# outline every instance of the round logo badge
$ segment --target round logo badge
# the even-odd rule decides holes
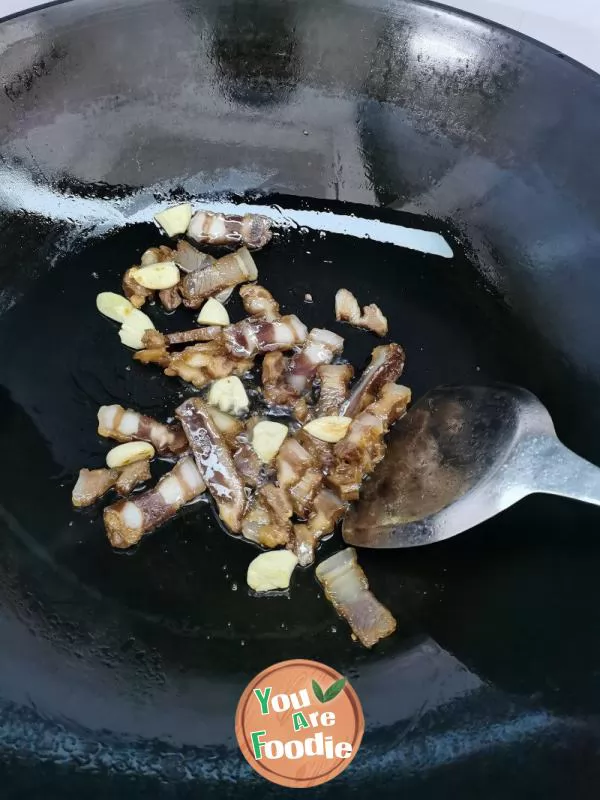
[[[335,670],[318,662],[300,659],[281,662],[268,668],[256,676],[246,688],[238,704],[235,723],[236,736],[244,757],[258,773],[272,782],[287,787],[310,787],[319,785],[336,777],[350,764],[360,745],[364,731],[364,718],[360,702],[354,690],[343,676]]]

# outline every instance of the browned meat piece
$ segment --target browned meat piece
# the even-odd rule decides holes
[[[173,287],[159,291],[159,299],[164,308],[168,311],[173,311],[181,305],[182,299],[179,293],[177,285]]]
[[[361,316],[360,306],[356,298],[349,290],[343,288],[338,290],[335,297],[335,313],[337,321],[345,321],[357,325]]]
[[[142,341],[144,348],[152,350],[159,350],[165,349],[167,345],[166,336],[160,332],[154,329],[146,329],[142,335]]]
[[[334,446],[335,465],[327,476],[327,483],[335,489],[344,500],[357,500],[362,478],[373,470],[385,454],[384,435],[395,421],[404,414],[411,397],[410,389],[396,384],[386,384],[381,391],[379,399],[370,405],[353,420],[345,437]]]
[[[184,276],[178,285],[186,307],[198,308],[205,299],[227,288],[243,283],[256,280],[258,273],[252,257],[246,248],[242,248],[236,252],[225,256],[203,269],[199,269]]]
[[[348,386],[353,376],[354,370],[349,364],[337,365],[326,364],[318,367],[317,374],[320,383],[319,398],[316,408],[316,416],[327,416],[338,415],[342,405],[346,399],[349,391]]]
[[[123,290],[125,295],[135,308],[141,308],[147,300],[151,300],[154,295],[154,291],[146,288],[137,283],[133,277],[132,271],[138,267],[132,267],[127,270],[123,276],[122,283]]]
[[[388,322],[378,306],[374,304],[370,304],[364,307],[361,314],[359,305],[353,294],[348,289],[341,289],[336,293],[335,304],[336,319],[339,321],[345,321],[354,326],[363,328],[371,331],[381,336],[385,336],[388,331]]]
[[[363,645],[370,648],[380,640],[392,634],[396,629],[397,623],[392,615],[374,596],[370,590],[366,575],[357,562],[355,548],[347,548],[327,558],[316,567],[316,576],[323,587],[326,596],[336,610],[349,624],[354,634]]]
[[[311,386],[318,367],[323,364],[330,363],[336,355],[342,351],[344,339],[328,330],[315,328],[311,330],[307,340],[302,350],[291,358],[288,364],[285,376],[286,383],[298,397],[304,394]]]
[[[241,476],[247,486],[253,487],[257,487],[264,477],[265,472],[263,465],[247,437],[247,434],[244,433],[237,437],[234,447],[233,456],[234,463],[238,472]]]
[[[387,335],[388,331],[388,320],[383,314],[380,308],[375,304],[369,304],[363,308],[363,313],[358,324],[359,327],[369,330],[379,336],[383,337]]]
[[[138,485],[151,479],[150,464],[148,460],[142,460],[130,464],[121,469],[118,479],[115,485],[116,491],[122,496],[128,496]]]
[[[291,410],[292,415],[296,420],[302,424],[304,424],[312,418],[313,409],[309,405],[304,397],[302,397],[295,402]]]
[[[78,479],[72,491],[72,504],[76,507],[86,507],[94,503],[115,485],[119,477],[119,470],[105,469],[106,468],[91,470],[85,468],[80,470]]]
[[[164,350],[169,347],[175,345],[193,342],[202,342],[213,341],[220,338],[222,334],[222,328],[219,326],[206,326],[169,334],[164,334],[152,329],[145,331],[142,336],[142,342],[145,348],[152,350]],[[149,358],[139,358],[138,360],[149,362]]]
[[[244,537],[261,545],[270,548],[284,545],[288,542],[292,528],[290,520],[293,513],[291,504],[284,490],[272,483],[267,483],[257,491],[244,517],[242,524],[242,532]]]
[[[220,245],[242,244],[251,249],[260,249],[269,242],[271,238],[270,222],[268,218],[259,215],[249,214],[242,216],[199,211],[194,214],[188,227],[187,236],[201,244]]]
[[[332,533],[336,525],[347,509],[347,504],[341,500],[335,493],[324,488],[315,497],[312,511],[307,523],[294,524],[288,547],[297,555],[300,566],[307,566],[314,563],[315,551],[319,541],[322,537]]]
[[[323,473],[318,468],[309,467],[299,481],[289,488],[289,495],[292,502],[294,513],[299,517],[303,519],[308,518],[311,510],[313,501],[323,482]]]
[[[307,469],[313,465],[313,461],[309,452],[293,437],[288,437],[281,446],[276,458],[277,479],[279,486],[283,489],[288,489],[295,485],[303,476]]]
[[[126,410],[121,405],[101,406],[98,412],[98,435],[124,442],[138,440],[150,442],[160,455],[179,455],[188,449],[187,441],[179,424],[167,425],[161,423],[146,415],[141,414],[130,409]]]
[[[104,510],[104,522],[108,538],[114,548],[127,548],[137,543],[142,537],[175,515],[182,506],[198,497],[206,488],[192,457],[183,457],[171,471],[161,478],[155,487],[150,490],[119,501]]]
[[[179,352],[172,354],[164,374],[171,376],[177,376],[199,388],[202,388],[214,380],[232,375],[240,376],[247,372],[253,365],[252,359],[238,359],[231,356],[224,348],[221,339],[192,345]]]
[[[177,408],[176,413],[180,420],[201,475],[216,503],[222,520],[232,532],[239,533],[246,503],[246,497],[242,480],[235,467],[233,459],[225,442],[209,413],[207,405],[201,398],[194,397],[187,400]]]
[[[261,286],[254,284],[247,284],[240,288],[239,293],[243,303],[244,308],[251,316],[263,318],[268,321],[272,321],[280,317],[280,312],[279,305],[268,290]]]
[[[184,239],[180,239],[177,244],[177,248],[173,255],[173,259],[182,272],[190,273],[201,270],[216,263],[216,259],[209,255],[201,252]]]
[[[306,430],[301,429],[295,433],[294,437],[310,455],[315,465],[318,465],[323,472],[327,472],[334,462],[333,445],[318,439],[309,434]]]
[[[167,348],[152,348],[150,349],[145,349],[134,352],[133,359],[141,363],[146,364],[155,363],[164,368],[168,367],[170,362],[170,355],[166,349]]]
[[[172,261],[174,257],[174,251],[169,247],[165,245],[161,245],[158,247],[153,247],[146,250],[141,257],[141,266],[147,266],[155,263],[159,263],[167,261]]]
[[[255,318],[248,318],[226,328],[223,333],[226,348],[237,358],[247,358],[262,353],[290,350],[306,342],[307,329],[295,315],[288,315],[271,322]]]
[[[376,397],[379,390],[385,383],[394,382],[401,376],[405,360],[404,351],[401,346],[395,343],[376,347],[372,352],[371,361],[352,390],[348,399],[341,407],[341,413],[346,416],[354,416],[368,405]]]
[[[262,372],[262,379],[263,395],[266,401],[271,405],[287,406],[295,401],[296,396],[292,389],[285,383],[285,373],[288,361],[281,353],[276,351],[266,354],[263,361]]]

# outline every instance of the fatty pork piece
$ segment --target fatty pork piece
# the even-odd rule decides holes
[[[181,238],[178,242],[177,247],[173,254],[173,259],[182,272],[187,274],[204,269],[215,264],[217,259],[212,256],[198,250],[185,240]]]
[[[393,383],[399,378],[403,371],[405,360],[405,354],[403,348],[394,342],[390,344],[376,347],[372,352],[370,363],[352,389],[348,398],[341,406],[340,413],[345,416],[353,417],[373,401],[381,388],[386,383]]]
[[[321,364],[328,364],[342,351],[344,342],[343,338],[328,330],[315,328],[310,331],[308,338],[301,351],[293,356],[287,365],[284,375],[284,379],[288,387],[299,397],[310,389],[318,368]]]
[[[187,455],[179,461],[170,472],[163,476],[153,488],[129,499],[119,501],[104,510],[104,523],[108,538],[113,547],[125,549],[134,545],[145,535],[174,516],[185,504],[195,499],[205,491],[206,487],[192,457]]]
[[[292,531],[291,518],[293,514],[293,508],[285,491],[273,483],[267,483],[258,489],[251,501],[242,521],[242,533],[245,538],[267,548],[271,548],[286,545],[288,542]]]
[[[214,380],[232,375],[240,376],[246,373],[253,365],[253,359],[238,359],[233,357],[224,348],[221,340],[208,341],[189,346],[176,353],[168,354],[165,361],[164,351],[156,351],[142,350],[134,354],[135,359],[147,363],[155,352],[160,365],[164,367],[165,374],[172,377],[177,376],[198,388],[203,388]]]
[[[316,548],[321,538],[332,533],[336,525],[345,513],[348,504],[343,501],[333,492],[327,489],[322,489],[316,496],[311,504],[312,510],[307,522],[295,524],[287,546],[295,553],[301,566],[308,566],[314,562]]]
[[[146,483],[151,477],[149,460],[142,460],[128,465],[120,469],[111,469],[103,468],[91,470],[84,468],[80,470],[78,478],[72,492],[72,503],[74,507],[86,507],[93,504],[113,487],[120,496],[127,497],[139,484]]]
[[[207,404],[199,398],[194,397],[187,400],[177,408],[176,413],[181,422],[199,471],[217,505],[220,517],[231,532],[239,533],[246,504],[246,498],[243,481],[236,469],[229,448],[212,418]]]
[[[355,548],[346,548],[327,558],[316,567],[316,576],[324,589],[325,595],[335,608],[336,612],[348,622],[354,634],[363,645],[370,648],[380,640],[390,635],[396,630],[397,624],[391,613],[377,600],[369,589],[368,581],[364,572],[357,562]]]
[[[149,329],[144,332],[142,336],[142,342],[145,348],[150,349],[166,349],[172,346],[194,342],[202,342],[213,341],[220,338],[222,334],[222,327],[218,326],[205,326],[196,328],[186,331],[182,331],[168,334],[164,334],[154,329]]]
[[[186,306],[192,308],[197,308],[209,297],[242,283],[256,280],[258,273],[253,258],[245,247],[234,253],[226,255],[202,269],[198,269],[185,275],[179,283],[179,289]]]
[[[352,366],[346,364],[338,365],[327,364],[317,367],[317,376],[319,380],[319,397],[316,408],[316,417],[338,415],[343,404],[348,397],[349,385],[354,373]]]
[[[336,321],[345,321],[354,326],[369,330],[380,336],[387,336],[388,328],[388,322],[381,310],[376,304],[370,304],[364,307],[362,313],[361,312],[358,302],[353,294],[348,289],[341,289],[336,293],[335,302]]]
[[[371,404],[352,421],[346,435],[334,448],[335,464],[326,477],[328,485],[334,489],[344,501],[358,500],[361,483],[365,475],[370,474],[385,455],[384,435],[395,421],[404,415],[412,394],[407,387],[395,384],[386,384],[381,391],[378,400]]]
[[[236,358],[248,358],[263,353],[290,350],[305,343],[307,335],[307,327],[294,315],[287,315],[271,321],[255,318],[248,318],[225,328],[223,332],[223,337],[226,349]]]
[[[279,305],[268,290],[261,286],[256,284],[246,284],[240,288],[239,293],[243,303],[244,308],[249,315],[271,321],[278,319],[280,315]]]
[[[115,469],[108,469],[104,468],[91,470],[84,468],[80,470],[78,478],[72,492],[72,503],[74,507],[82,508],[93,504],[115,485],[119,477],[119,471]]]
[[[108,406],[101,406],[98,412],[98,434],[103,437],[113,439],[120,442],[137,441],[145,441],[151,443],[160,455],[179,455],[188,449],[187,441],[181,427],[177,424],[166,425],[148,416],[115,404]]]
[[[275,351],[266,354],[263,360],[261,380],[264,400],[270,405],[286,407],[294,404],[297,399],[296,393],[289,387],[285,381],[285,372],[287,368],[288,361],[282,353]]]
[[[188,237],[201,244],[218,245],[226,245],[239,244],[244,245],[250,249],[259,249],[265,246],[271,239],[270,220],[264,216],[252,214],[247,214],[242,216],[208,212],[209,211],[197,211],[191,220],[186,233]]]

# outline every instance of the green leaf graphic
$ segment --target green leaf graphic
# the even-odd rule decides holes
[[[322,703],[326,702],[325,701],[323,692],[317,681],[313,679],[312,682],[312,688],[316,698]]]
[[[346,678],[341,678],[336,681],[325,691],[324,696],[324,702],[328,702],[334,699],[342,690],[346,682]]]

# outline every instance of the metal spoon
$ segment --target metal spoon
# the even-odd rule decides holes
[[[536,492],[560,495],[600,506],[600,469],[575,454],[559,442],[549,412],[534,395],[522,388],[500,385],[491,387],[479,386],[440,387],[425,395],[396,426],[391,434],[386,456],[364,487],[359,501],[348,514],[343,525],[343,537],[350,545],[378,548],[409,547],[430,544],[456,535],[499,513],[528,495]]]

